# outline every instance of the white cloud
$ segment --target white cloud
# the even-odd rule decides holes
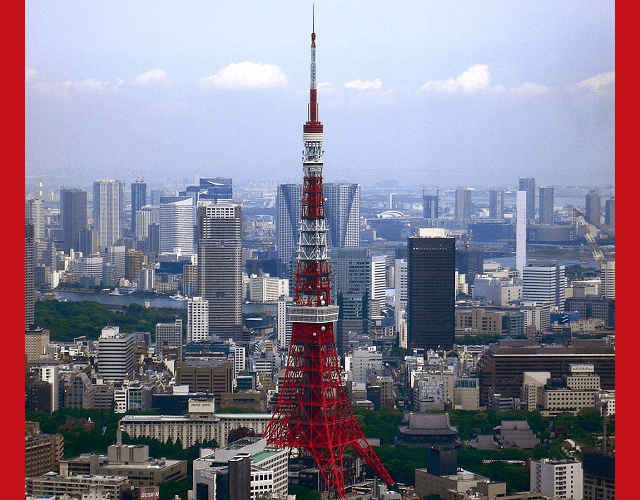
[[[135,77],[135,83],[139,85],[144,85],[156,83],[164,83],[168,81],[167,75],[165,71],[161,69],[152,69],[144,73]]]
[[[371,88],[377,89],[381,89],[382,85],[382,81],[378,78],[377,80],[371,81],[353,80],[345,83],[344,86],[347,88],[351,88],[359,90],[365,90]]]
[[[534,83],[527,82],[520,86],[510,89],[510,91],[513,95],[522,96],[541,95],[550,92],[549,88],[543,85]]]
[[[446,80],[428,81],[420,87],[420,90],[432,91],[461,92],[471,93],[481,90],[489,89],[491,80],[491,76],[487,65],[476,64],[461,74],[456,78],[450,78]]]
[[[247,89],[268,88],[286,86],[288,82],[287,76],[283,74],[280,68],[274,65],[245,61],[238,63],[231,63],[213,76],[206,77],[201,79],[200,83],[202,87],[213,87],[226,90]]]
[[[590,78],[586,79],[576,84],[580,87],[587,88],[597,91],[601,89],[610,85],[615,85],[615,71],[610,71],[612,72],[602,73]]]

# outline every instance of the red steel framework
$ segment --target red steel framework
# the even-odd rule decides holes
[[[393,480],[365,438],[351,411],[341,379],[339,360],[334,338],[334,323],[338,317],[338,307],[331,304],[330,270],[327,253],[327,227],[325,217],[322,175],[322,151],[323,127],[318,118],[317,92],[315,76],[315,28],[311,36],[311,86],[308,120],[302,129],[305,147],[303,161],[304,177],[296,271],[294,303],[288,312],[292,323],[292,332],[285,375],[278,402],[264,435],[271,445],[301,449],[312,455],[329,490],[336,490],[341,499],[345,497],[345,489],[343,468],[345,449],[352,447],[385,482],[393,485]]]

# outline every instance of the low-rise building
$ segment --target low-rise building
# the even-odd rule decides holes
[[[73,459],[60,461],[60,475],[69,477],[78,474],[95,474],[109,476],[121,476],[129,478],[132,486],[137,487],[153,486],[168,481],[181,481],[187,479],[187,461],[183,460],[154,459],[149,457],[149,445],[132,445],[122,444],[121,435],[122,431],[118,428],[116,444],[109,446],[107,455],[85,454]]]
[[[146,437],[156,439],[164,443],[171,439],[175,442],[179,439],[185,449],[198,443],[205,443],[215,440],[219,446],[227,445],[229,432],[243,427],[251,430],[257,435],[262,435],[266,429],[272,415],[267,413],[261,414],[232,414],[214,413],[214,401],[189,400],[189,412],[185,415],[126,415],[121,419],[119,424],[123,431],[132,437]]]
[[[43,475],[34,477],[25,477],[25,485],[26,495],[37,496],[55,495],[57,497],[68,495],[84,498],[108,498],[107,495],[111,495],[111,498],[118,499],[122,497],[123,492],[131,490],[131,484],[128,478],[121,476],[94,475],[88,474],[64,476],[54,472],[50,472]]]

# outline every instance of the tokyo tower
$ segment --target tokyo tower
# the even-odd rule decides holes
[[[343,460],[346,447],[352,447],[385,482],[392,484],[393,480],[365,438],[351,411],[341,379],[339,361],[334,338],[334,323],[338,318],[339,307],[331,304],[330,270],[327,252],[327,223],[325,217],[322,170],[323,125],[318,119],[315,28],[314,22],[311,37],[311,78],[308,120],[303,127],[303,167],[304,175],[299,236],[296,260],[294,303],[288,315],[292,323],[292,332],[286,370],[278,401],[271,420],[264,434],[270,444],[304,450],[313,456],[328,488],[337,491],[341,499],[345,497]]]

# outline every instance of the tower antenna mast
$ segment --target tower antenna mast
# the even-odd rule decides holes
[[[339,307],[331,303],[331,273],[328,260],[327,239],[328,228],[325,213],[322,171],[323,124],[318,120],[316,77],[315,11],[313,14],[313,27],[311,37],[311,75],[308,119],[303,128],[303,169],[304,175],[296,261],[294,302],[286,314],[293,325],[286,369],[280,392],[280,396],[271,420],[264,434],[270,444],[287,448],[298,448],[312,456],[328,488],[337,491],[340,498],[345,498],[344,455],[348,447],[353,448],[385,482],[392,484],[393,480],[367,441],[353,415],[341,380],[339,359],[334,337],[334,326],[338,318]]]

